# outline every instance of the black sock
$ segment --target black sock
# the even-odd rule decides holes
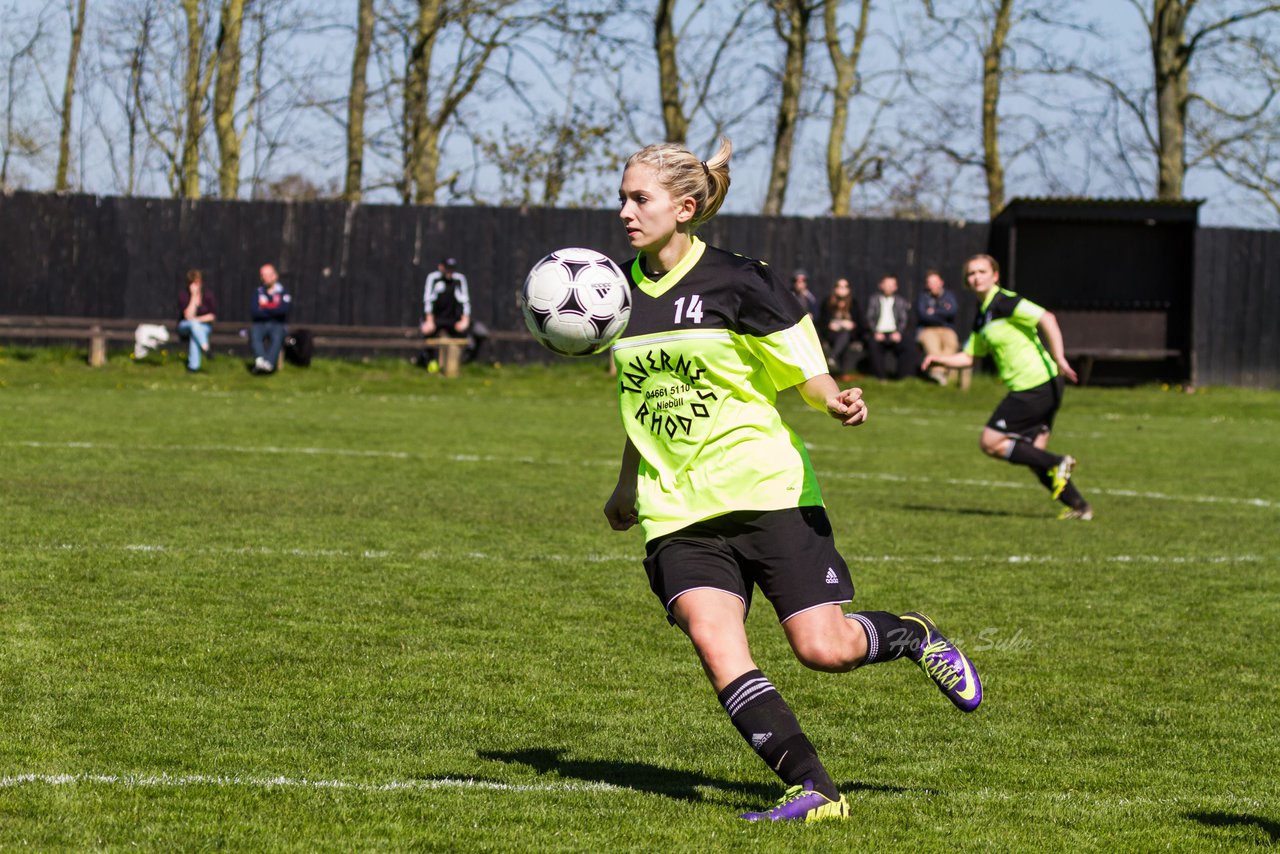
[[[1081,509],[1087,506],[1087,502],[1076,487],[1073,482],[1068,482],[1059,497],[1059,501],[1072,509]]]
[[[1045,451],[1038,448],[1033,444],[1024,440],[1014,440],[1006,458],[1013,464],[1024,465],[1038,471],[1049,471],[1053,469],[1062,461],[1063,457]]]
[[[863,665],[873,664],[895,660],[924,643],[925,635],[923,627],[916,622],[904,620],[892,613],[879,611],[866,611],[846,614],[846,618],[858,622],[867,633],[868,653]]]
[[[1073,482],[1069,481],[1064,488],[1058,499],[1062,503],[1072,509],[1081,509],[1088,504]],[[1053,491],[1053,478],[1050,472],[1038,472],[1037,476],[1040,481],[1048,490]]]
[[[811,782],[814,790],[833,800],[839,799],[838,790],[801,728],[794,714],[778,692],[759,670],[752,670],[736,679],[717,695],[734,725],[753,749],[782,780],[788,786]]]

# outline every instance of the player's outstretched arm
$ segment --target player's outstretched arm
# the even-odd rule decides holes
[[[967,368],[973,365],[975,359],[972,355],[962,352],[951,354],[938,354],[928,355],[923,359],[920,370],[925,371],[932,365],[939,365],[950,368]]]
[[[618,480],[615,490],[606,503],[604,513],[608,522],[614,530],[625,531],[638,523],[638,510],[636,506],[636,482],[640,460],[639,452],[628,438],[623,451]]]
[[[1060,328],[1052,312],[1045,311],[1038,322],[1037,327],[1041,336],[1044,340],[1050,355],[1055,361],[1063,375],[1074,383],[1078,381],[1077,374],[1065,358],[1064,343]]]
[[[835,380],[828,374],[820,374],[800,383],[797,388],[802,397],[811,407],[827,413],[838,420],[845,426],[858,426],[866,421],[868,414],[867,405],[862,399],[862,390],[858,388],[849,388],[841,390]]]

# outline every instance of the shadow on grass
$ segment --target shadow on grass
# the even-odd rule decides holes
[[[1042,513],[1019,512],[947,505],[911,504],[900,504],[899,509],[913,512],[946,513],[958,515],[1005,518],[1046,518]]]
[[[1273,821],[1256,815],[1236,814],[1221,812],[1192,812],[1186,814],[1185,818],[1213,827],[1233,827],[1238,826],[1258,828],[1268,835],[1270,843],[1274,845],[1280,840],[1280,822]]]
[[[483,759],[528,766],[541,774],[552,773],[565,777],[660,795],[682,801],[703,801],[704,797],[697,787],[706,787],[739,793],[752,800],[772,802],[780,795],[780,784],[746,783],[715,778],[701,773],[671,769],[645,763],[566,759],[563,750],[530,748],[516,751],[482,751],[478,755]],[[840,788],[843,793],[864,792],[904,793],[910,790],[899,787],[854,782],[841,784]]]

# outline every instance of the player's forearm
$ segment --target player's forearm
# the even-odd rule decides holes
[[[1037,325],[1039,332],[1045,343],[1047,350],[1054,361],[1060,364],[1065,361],[1064,344],[1060,328],[1054,315],[1050,312],[1046,311],[1041,317]]]
[[[797,386],[798,391],[806,403],[814,409],[824,412],[828,412],[828,401],[840,391],[839,386],[831,375],[824,373],[812,377]]]
[[[963,352],[951,354],[935,354],[928,357],[930,365],[935,364],[950,368],[963,368],[972,367],[974,360],[973,356]]]
[[[628,437],[624,446],[620,465],[618,482],[620,486],[629,485],[633,492],[641,460],[640,453]]]

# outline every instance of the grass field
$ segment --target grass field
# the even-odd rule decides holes
[[[69,351],[0,351],[0,849],[102,849],[602,851],[819,850],[1214,850],[1274,846],[1280,834],[1277,650],[1280,616],[1280,394],[1232,390],[1072,389],[1053,443],[1082,459],[1076,479],[1099,513],[1093,523],[1063,523],[1030,473],[980,456],[976,433],[1002,391],[986,376],[967,394],[917,383],[867,386],[871,422],[846,431],[787,396],[782,408],[810,446],[863,609],[925,610],[973,655],[985,680],[986,702],[974,716],[960,715],[915,668],[901,662],[834,677],[796,665],[767,605],[748,618],[758,662],[791,703],[852,803],[852,821],[804,826],[750,826],[735,815],[775,800],[782,788],[731,728],[680,633],[668,628],[644,581],[639,532],[612,533],[601,517],[622,442],[612,385],[599,364],[468,369],[454,382],[395,363],[329,362],[258,379],[227,358],[201,376],[117,357],[95,371]]]

